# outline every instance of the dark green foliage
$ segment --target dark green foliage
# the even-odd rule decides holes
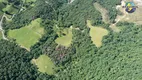
[[[118,11],[116,9],[116,5],[120,5],[120,1],[122,0],[97,0],[98,3],[102,5],[100,6],[102,6],[107,9],[109,13],[109,17],[111,21],[111,22],[115,22],[114,21],[118,13]]]
[[[55,33],[53,29],[54,23],[52,20],[50,20],[46,19],[48,20],[43,20],[41,24],[43,27],[44,25],[45,33],[39,41],[40,42],[38,42],[33,46],[31,48],[31,54],[35,57],[33,58],[38,58],[40,55],[44,53],[45,55],[47,52],[44,51],[45,49],[49,47],[50,49],[50,51],[48,51],[48,55],[49,54],[53,52],[54,51],[54,47],[58,45],[56,44],[55,44],[54,40],[55,40],[57,36],[56,31]]]
[[[14,43],[2,40],[0,42],[0,80],[39,80],[142,80],[142,53],[141,55],[142,49],[142,30],[141,26],[137,26],[132,23],[120,22],[117,24],[121,29],[120,33],[116,33],[112,32],[109,28],[109,24],[104,24],[101,18],[101,14],[94,8],[93,3],[97,1],[99,3],[105,8],[109,11],[109,15],[112,22],[113,22],[116,16],[117,12],[114,7],[121,2],[118,0],[75,0],[72,4],[67,4],[68,0],[46,0],[37,0],[34,7],[27,7],[27,10],[21,13],[16,15],[12,22],[13,23],[6,23],[5,30],[19,28],[29,23],[36,18],[42,18],[43,20],[41,25],[44,26],[45,33],[39,41],[35,45],[31,47],[31,51],[29,52],[21,48]],[[51,76],[37,72],[37,68],[31,64],[31,59],[37,58],[42,54],[47,54],[54,62],[58,68],[56,75]],[[63,27],[69,27],[72,25],[81,29],[79,30],[73,29],[73,39],[72,43],[70,47],[66,48],[55,43],[55,39],[58,37],[56,33],[52,28],[56,26]],[[86,26],[86,20],[92,20],[92,25],[97,25],[107,29],[111,33],[103,38],[103,43],[102,47],[98,48],[93,44],[89,35],[89,30]]]
[[[70,27],[72,25],[76,27],[80,27],[78,28],[83,29],[86,27],[86,20],[89,19],[93,20],[96,25],[101,23],[101,14],[97,11],[96,11],[94,6],[93,5],[93,0],[76,0],[71,4],[64,5],[60,10],[59,8],[59,17],[58,15],[59,26]]]
[[[16,14],[12,21],[13,22],[8,23],[10,22],[5,23],[5,27],[3,27],[7,30],[8,29],[16,29],[22,27],[23,27],[27,24],[28,24],[33,20],[37,18],[43,18],[44,20],[47,19],[51,20],[56,19],[57,19],[57,13],[56,15],[57,11],[56,13],[57,8],[59,8],[63,3],[60,2],[55,0],[38,0],[34,3],[35,6],[33,7],[29,7],[25,10],[20,13],[21,14]]]
[[[9,41],[0,40],[0,46],[1,44],[0,49],[1,49],[0,52],[0,80],[22,80],[26,79],[27,80],[34,80],[36,79],[37,73],[36,69],[30,62],[32,57],[30,56],[29,52],[28,52],[24,49],[21,48],[14,43],[8,42]]]
[[[76,49],[76,53],[75,54],[71,56],[71,62],[66,63],[65,68],[64,70],[59,72],[59,77],[55,78],[57,79],[59,78],[60,80],[64,79],[77,80],[134,80],[141,80],[142,78],[140,75],[142,74],[142,68],[141,70],[142,64],[141,65],[142,58],[141,51],[142,45],[141,47],[142,39],[142,28],[140,27],[135,26],[132,24],[128,25],[123,26],[123,31],[122,31],[119,33],[110,33],[103,41],[104,45],[100,48],[96,49],[92,44],[92,47],[89,39],[88,41],[89,37],[85,37],[88,35],[83,35],[83,33],[77,34],[79,36],[74,36],[75,40],[74,44],[73,44]]]
[[[0,3],[0,11],[2,11],[2,9],[6,7],[1,1]]]

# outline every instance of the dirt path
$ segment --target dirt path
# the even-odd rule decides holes
[[[3,20],[5,16],[5,13],[4,13],[0,21],[0,30],[2,33],[2,35],[3,39],[8,40],[5,36],[2,24],[3,24]]]
[[[9,21],[13,19],[15,15],[11,16],[13,17],[9,19],[5,14],[6,13],[4,13],[0,20],[0,30],[2,34],[3,39],[8,40],[6,37],[4,33],[5,31],[3,29],[3,25],[2,27],[3,23],[4,18],[7,18],[5,19]]]
[[[75,0],[68,0],[68,4],[70,4]]]
[[[116,24],[122,20],[122,19],[126,18],[127,14],[124,8],[121,12],[124,14],[122,15],[117,15],[116,20],[115,18],[115,23],[110,25],[110,27],[113,31],[118,32],[120,32],[120,30],[117,26],[116,28]],[[118,11],[120,7],[121,9],[123,5],[124,6],[125,6],[125,2],[124,1],[126,0],[122,0],[121,3],[121,5],[117,5],[116,8]]]

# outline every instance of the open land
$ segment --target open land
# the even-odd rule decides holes
[[[43,73],[47,73],[49,75],[53,75],[55,73],[54,68],[55,70],[55,66],[51,60],[47,55],[42,55],[37,59],[33,59],[32,62],[37,65],[39,71]]]
[[[93,42],[97,47],[101,47],[102,45],[102,40],[104,36],[108,34],[108,31],[105,29],[101,27],[93,26],[91,25],[91,21],[87,20],[87,25],[90,29],[90,33],[89,33],[91,37],[91,39]]]
[[[55,40],[56,43],[63,46],[68,47],[70,46],[72,39],[72,35],[73,37],[72,33],[72,29],[70,28],[66,28],[61,31],[57,32],[59,37]]]
[[[41,19],[39,18],[35,20],[31,22],[32,23],[28,25],[19,29],[11,30],[8,32],[8,36],[9,38],[13,38],[17,40],[15,41],[22,46],[28,48],[28,49],[37,42],[38,42],[38,41],[42,36],[44,34],[44,30],[42,26],[41,28],[40,22],[41,24]]]

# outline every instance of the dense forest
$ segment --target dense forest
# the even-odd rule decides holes
[[[24,2],[24,0],[8,0],[4,2],[0,2],[0,17],[4,12],[8,15],[15,15],[11,22],[5,19],[3,25],[4,30],[8,31],[12,29],[18,29],[28,24],[32,21],[38,18],[42,19],[41,25],[44,27],[45,33],[35,45],[31,46],[30,51],[27,50],[21,47],[13,40],[0,40],[0,80],[141,80],[142,78],[142,63],[141,65],[142,59],[141,51],[142,45],[142,27],[136,25],[132,23],[124,22],[120,22],[116,25],[122,30],[118,33],[114,33],[109,27],[109,24],[105,24],[102,20],[102,17],[99,11],[96,10],[93,3],[97,2],[109,11],[109,17],[112,23],[113,23],[118,13],[114,7],[119,4],[120,4],[120,0],[75,0],[71,3],[67,2],[71,0],[37,0],[34,2]],[[109,31],[109,34],[103,38],[103,45],[98,48],[93,43],[89,34],[89,29],[86,25],[86,20],[91,20],[93,25],[101,26]],[[39,72],[37,66],[31,63],[32,59],[36,59],[43,54],[47,54],[58,68],[54,71],[57,72],[53,75],[49,75],[45,73]],[[55,25],[62,28],[69,28],[71,25],[74,28],[80,28],[72,30],[73,36],[71,45],[67,48],[58,44],[54,42],[57,39],[58,35],[54,29]],[[15,13],[2,10],[7,4],[13,6],[19,11],[21,9],[21,5],[25,9],[19,13],[17,12]]]

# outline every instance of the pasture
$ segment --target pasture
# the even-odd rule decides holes
[[[70,28],[64,28],[66,29],[62,29],[62,31],[58,31],[57,33],[59,37],[54,41],[59,45],[66,46],[64,47],[69,47],[71,43],[72,39],[72,35],[73,37],[72,33],[72,29]]]
[[[39,71],[43,73],[47,73],[49,75],[53,75],[55,72],[55,68],[56,68],[52,61],[51,60],[47,55],[42,55],[37,59],[33,59],[32,62],[37,65]]]
[[[10,14],[16,14],[18,11],[19,10],[15,8],[11,5],[6,5],[6,7],[2,9],[2,11],[7,12]]]
[[[108,34],[108,31],[105,29],[101,27],[93,26],[91,25],[91,21],[87,20],[87,25],[90,29],[90,32],[89,33],[91,37],[92,42],[93,40],[93,45],[94,43],[97,47],[101,47],[102,45],[102,40],[104,36]]]
[[[20,45],[27,48],[27,49],[31,49],[29,48],[36,43],[37,41],[38,43],[38,41],[42,36],[44,34],[44,30],[42,26],[41,28],[40,22],[41,24],[41,19],[39,18],[33,21],[28,25],[19,29],[11,30],[8,32],[8,37],[11,38],[16,39],[16,42]]]

